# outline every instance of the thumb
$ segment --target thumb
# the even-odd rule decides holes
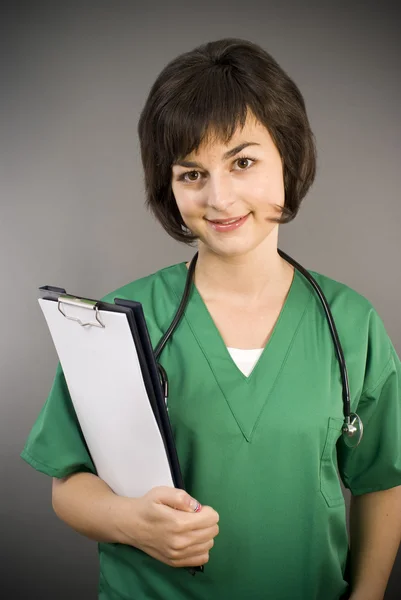
[[[165,486],[161,487],[155,488],[155,502],[166,505],[174,509],[190,512],[199,512],[201,509],[201,504],[184,490],[180,489]]]

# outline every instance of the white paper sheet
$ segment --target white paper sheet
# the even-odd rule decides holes
[[[44,314],[60,360],[75,410],[84,436],[99,476],[118,494],[133,497],[141,496],[153,487],[161,485],[174,486],[165,449],[146,391],[132,334],[125,314],[103,311],[98,311],[105,328],[89,326],[85,327],[64,317],[58,309],[57,301],[39,299],[39,303]],[[79,317],[82,321],[95,320],[95,311],[82,307],[63,304],[62,309],[70,316]]]

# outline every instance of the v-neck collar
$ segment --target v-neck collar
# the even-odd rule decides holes
[[[247,440],[251,441],[259,419],[289,354],[307,306],[307,302],[311,296],[311,287],[302,275],[295,269],[291,285],[282,309],[267,343],[261,355],[249,376],[244,375],[234,362],[218,329],[217,328],[207,307],[195,285],[193,283],[184,317],[205,357],[220,389],[240,429]],[[188,271],[185,262],[177,264],[176,277],[168,278],[180,300]]]

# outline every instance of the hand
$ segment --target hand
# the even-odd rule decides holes
[[[194,512],[198,503],[189,495],[185,491],[168,487],[156,487],[142,497],[135,499],[124,498],[125,504],[123,529],[128,538],[128,542],[169,566],[178,567],[191,567],[203,565],[209,561],[209,552],[214,544],[214,539],[219,533],[218,521],[219,517],[218,513],[210,507],[204,505],[199,512]],[[133,512],[133,501],[136,506]],[[135,520],[131,517],[135,513]]]

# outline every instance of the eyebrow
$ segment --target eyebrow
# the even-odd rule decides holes
[[[227,160],[227,159],[231,158],[240,152],[246,147],[256,145],[261,145],[255,142],[244,142],[228,151],[222,156],[223,160]],[[172,164],[175,166],[179,166],[191,168],[202,168],[202,164],[192,161],[182,160],[178,160]]]

